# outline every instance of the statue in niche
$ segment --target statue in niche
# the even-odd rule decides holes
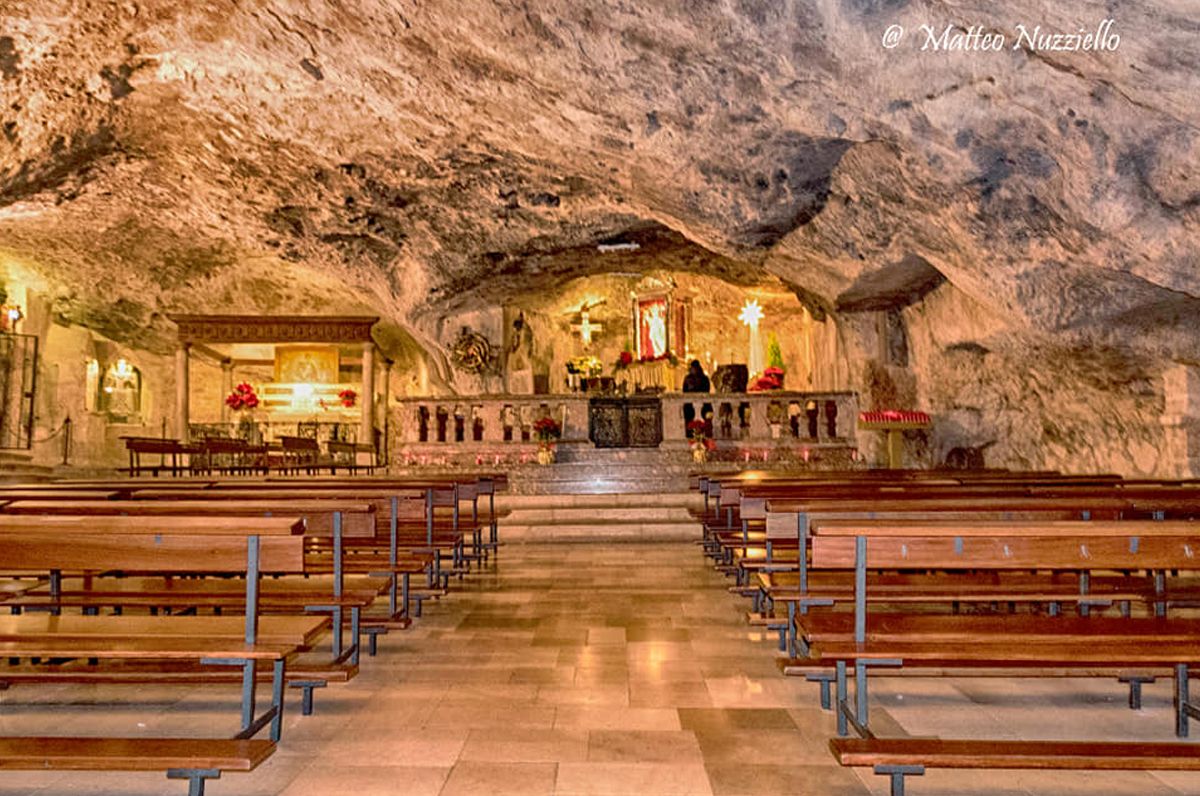
[[[521,311],[513,322],[508,345],[505,364],[507,387],[507,392],[519,394],[532,394],[534,390],[533,385],[533,330]]]
[[[101,397],[110,422],[123,423],[138,422],[140,413],[141,373],[137,368],[129,366],[126,360],[122,359],[107,368],[101,386]]]

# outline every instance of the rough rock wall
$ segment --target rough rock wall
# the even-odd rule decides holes
[[[347,2],[3,0],[0,44],[0,257],[43,275],[56,318],[151,352],[170,351],[169,311],[379,312],[388,349],[411,367],[393,377],[435,386],[450,381],[438,327],[446,315],[602,271],[683,270],[739,281],[767,271],[795,287],[815,316],[843,312],[838,297],[904,290],[905,263],[919,257],[997,321],[985,355],[962,350],[914,358],[913,370],[892,379],[927,406],[995,406],[978,437],[998,433],[988,463],[1152,470],[1140,446],[1154,443],[1154,378],[1174,361],[1196,361],[1200,206],[1200,31],[1193,0],[1020,0],[947,4],[930,0],[815,0],[435,2],[352,0]],[[1110,18],[1121,43],[1107,51],[1056,51],[1019,41],[1019,25],[1069,32],[1094,29]],[[921,26],[958,35],[976,28],[1007,40],[1001,51],[930,50]],[[854,338],[859,320],[842,318],[845,371],[859,381],[874,354]],[[979,396],[960,400],[945,385],[975,357],[988,375],[961,387]],[[596,243],[635,240],[642,248],[598,264]],[[898,47],[884,47],[883,33],[898,24],[907,32]]]

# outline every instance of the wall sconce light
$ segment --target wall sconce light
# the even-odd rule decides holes
[[[0,310],[3,314],[3,328],[8,331],[15,333],[17,329],[17,324],[24,316],[21,307],[14,305],[3,305]]]

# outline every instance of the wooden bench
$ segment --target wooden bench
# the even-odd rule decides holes
[[[135,631],[123,617],[79,617],[94,624],[57,634],[49,623],[38,634],[18,635],[0,642],[0,655],[11,658],[90,658],[109,660],[186,662],[216,666],[236,666],[242,670],[241,731],[231,740],[114,738],[85,739],[7,738],[0,745],[0,768],[74,768],[87,770],[166,769],[169,776],[189,779],[191,793],[203,793],[205,779],[219,776],[222,770],[251,770],[271,753],[282,729],[283,681],[287,658],[295,653],[297,645],[260,643],[257,598],[260,566],[282,571],[303,569],[302,526],[298,518],[239,518],[237,533],[214,519],[205,524],[170,518],[148,522],[145,518],[104,518],[105,532],[96,531],[97,517],[0,517],[0,570],[55,573],[65,569],[137,569],[182,572],[225,572],[245,575],[245,616],[239,636],[214,638],[180,630],[180,617],[170,617],[172,629],[159,635],[151,626],[155,618],[140,617]],[[269,662],[273,669],[271,707],[256,717],[257,661]],[[269,724],[272,740],[243,744]],[[31,623],[25,616],[13,621]]]
[[[178,440],[148,437],[123,436],[128,455],[129,465],[126,471],[132,476],[138,476],[147,471],[157,478],[161,471],[169,471],[174,477],[191,468],[191,458],[201,453],[200,447],[185,445]],[[157,455],[159,459],[158,465],[148,465],[141,460],[143,455]]]
[[[830,749],[842,766],[872,766],[876,773],[891,778],[891,796],[904,796],[905,776],[924,774],[927,768],[977,769],[1163,770],[1186,771],[1200,770],[1200,745],[1187,743],[1170,743],[968,740],[925,738],[872,738],[835,738],[830,740]]]
[[[813,568],[853,566],[855,573],[855,609],[852,632],[837,619],[816,618],[811,621],[810,658],[836,665],[838,733],[845,736],[849,724],[870,740],[867,717],[867,670],[875,665],[1009,669],[1056,667],[1075,669],[1155,667],[1174,670],[1176,694],[1176,734],[1187,736],[1189,718],[1200,715],[1200,709],[1188,701],[1189,668],[1200,662],[1200,632],[1196,620],[1155,617],[1131,617],[1114,620],[1049,618],[1014,624],[1014,617],[887,617],[871,620],[866,595],[871,586],[870,569],[912,568],[1089,571],[1093,569],[1136,570],[1185,569],[1194,566],[1200,546],[1200,530],[1194,523],[1177,521],[1069,522],[894,522],[830,521],[813,527]],[[1022,749],[1054,755],[1055,741],[1030,742]],[[848,698],[846,668],[851,663],[856,671],[853,709]],[[1146,759],[1140,766],[1170,768],[1170,761]],[[903,788],[902,774],[919,772],[915,769],[894,772],[893,787]],[[1019,625],[1021,643],[1012,643]]]
[[[374,446],[368,444],[356,443],[334,440],[328,440],[327,449],[329,455],[331,473],[335,475],[339,468],[344,469],[348,472],[353,473],[364,471],[368,474],[373,474],[376,467],[376,452]],[[367,462],[360,464],[358,460],[361,453],[368,457]]]
[[[4,515],[41,515],[179,517],[265,517],[285,513],[303,517],[305,539],[331,539],[331,559],[329,569],[313,568],[306,559],[305,574],[332,573],[332,582],[318,589],[315,583],[288,578],[271,581],[271,601],[264,603],[264,610],[289,612],[324,611],[333,615],[333,663],[358,663],[360,614],[382,592],[382,584],[359,581],[352,591],[346,591],[341,563],[345,540],[374,537],[376,526],[374,506],[365,502],[277,498],[272,499],[204,501],[194,500],[79,500],[15,501],[2,508]],[[229,607],[236,604],[238,588],[216,582],[178,581],[162,586],[142,578],[135,593],[119,587],[105,591],[105,583],[72,583],[70,589],[29,591],[12,605],[33,606],[40,597],[55,606],[78,605],[87,607],[130,604],[114,600],[155,595],[164,600],[151,606],[185,608],[193,598],[192,606]],[[344,614],[350,613],[351,644],[343,647]]]
[[[206,780],[219,778],[226,771],[252,771],[275,751],[274,741],[258,739],[129,738],[64,737],[0,737],[0,770],[149,771],[165,771],[168,778],[189,780],[189,796],[204,796]]]

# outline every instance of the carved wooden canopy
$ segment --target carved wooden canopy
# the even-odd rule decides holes
[[[300,342],[323,343],[347,343],[371,341],[371,328],[380,318],[369,316],[260,316],[168,314],[168,318],[178,325],[179,341],[186,343],[277,343]]]

